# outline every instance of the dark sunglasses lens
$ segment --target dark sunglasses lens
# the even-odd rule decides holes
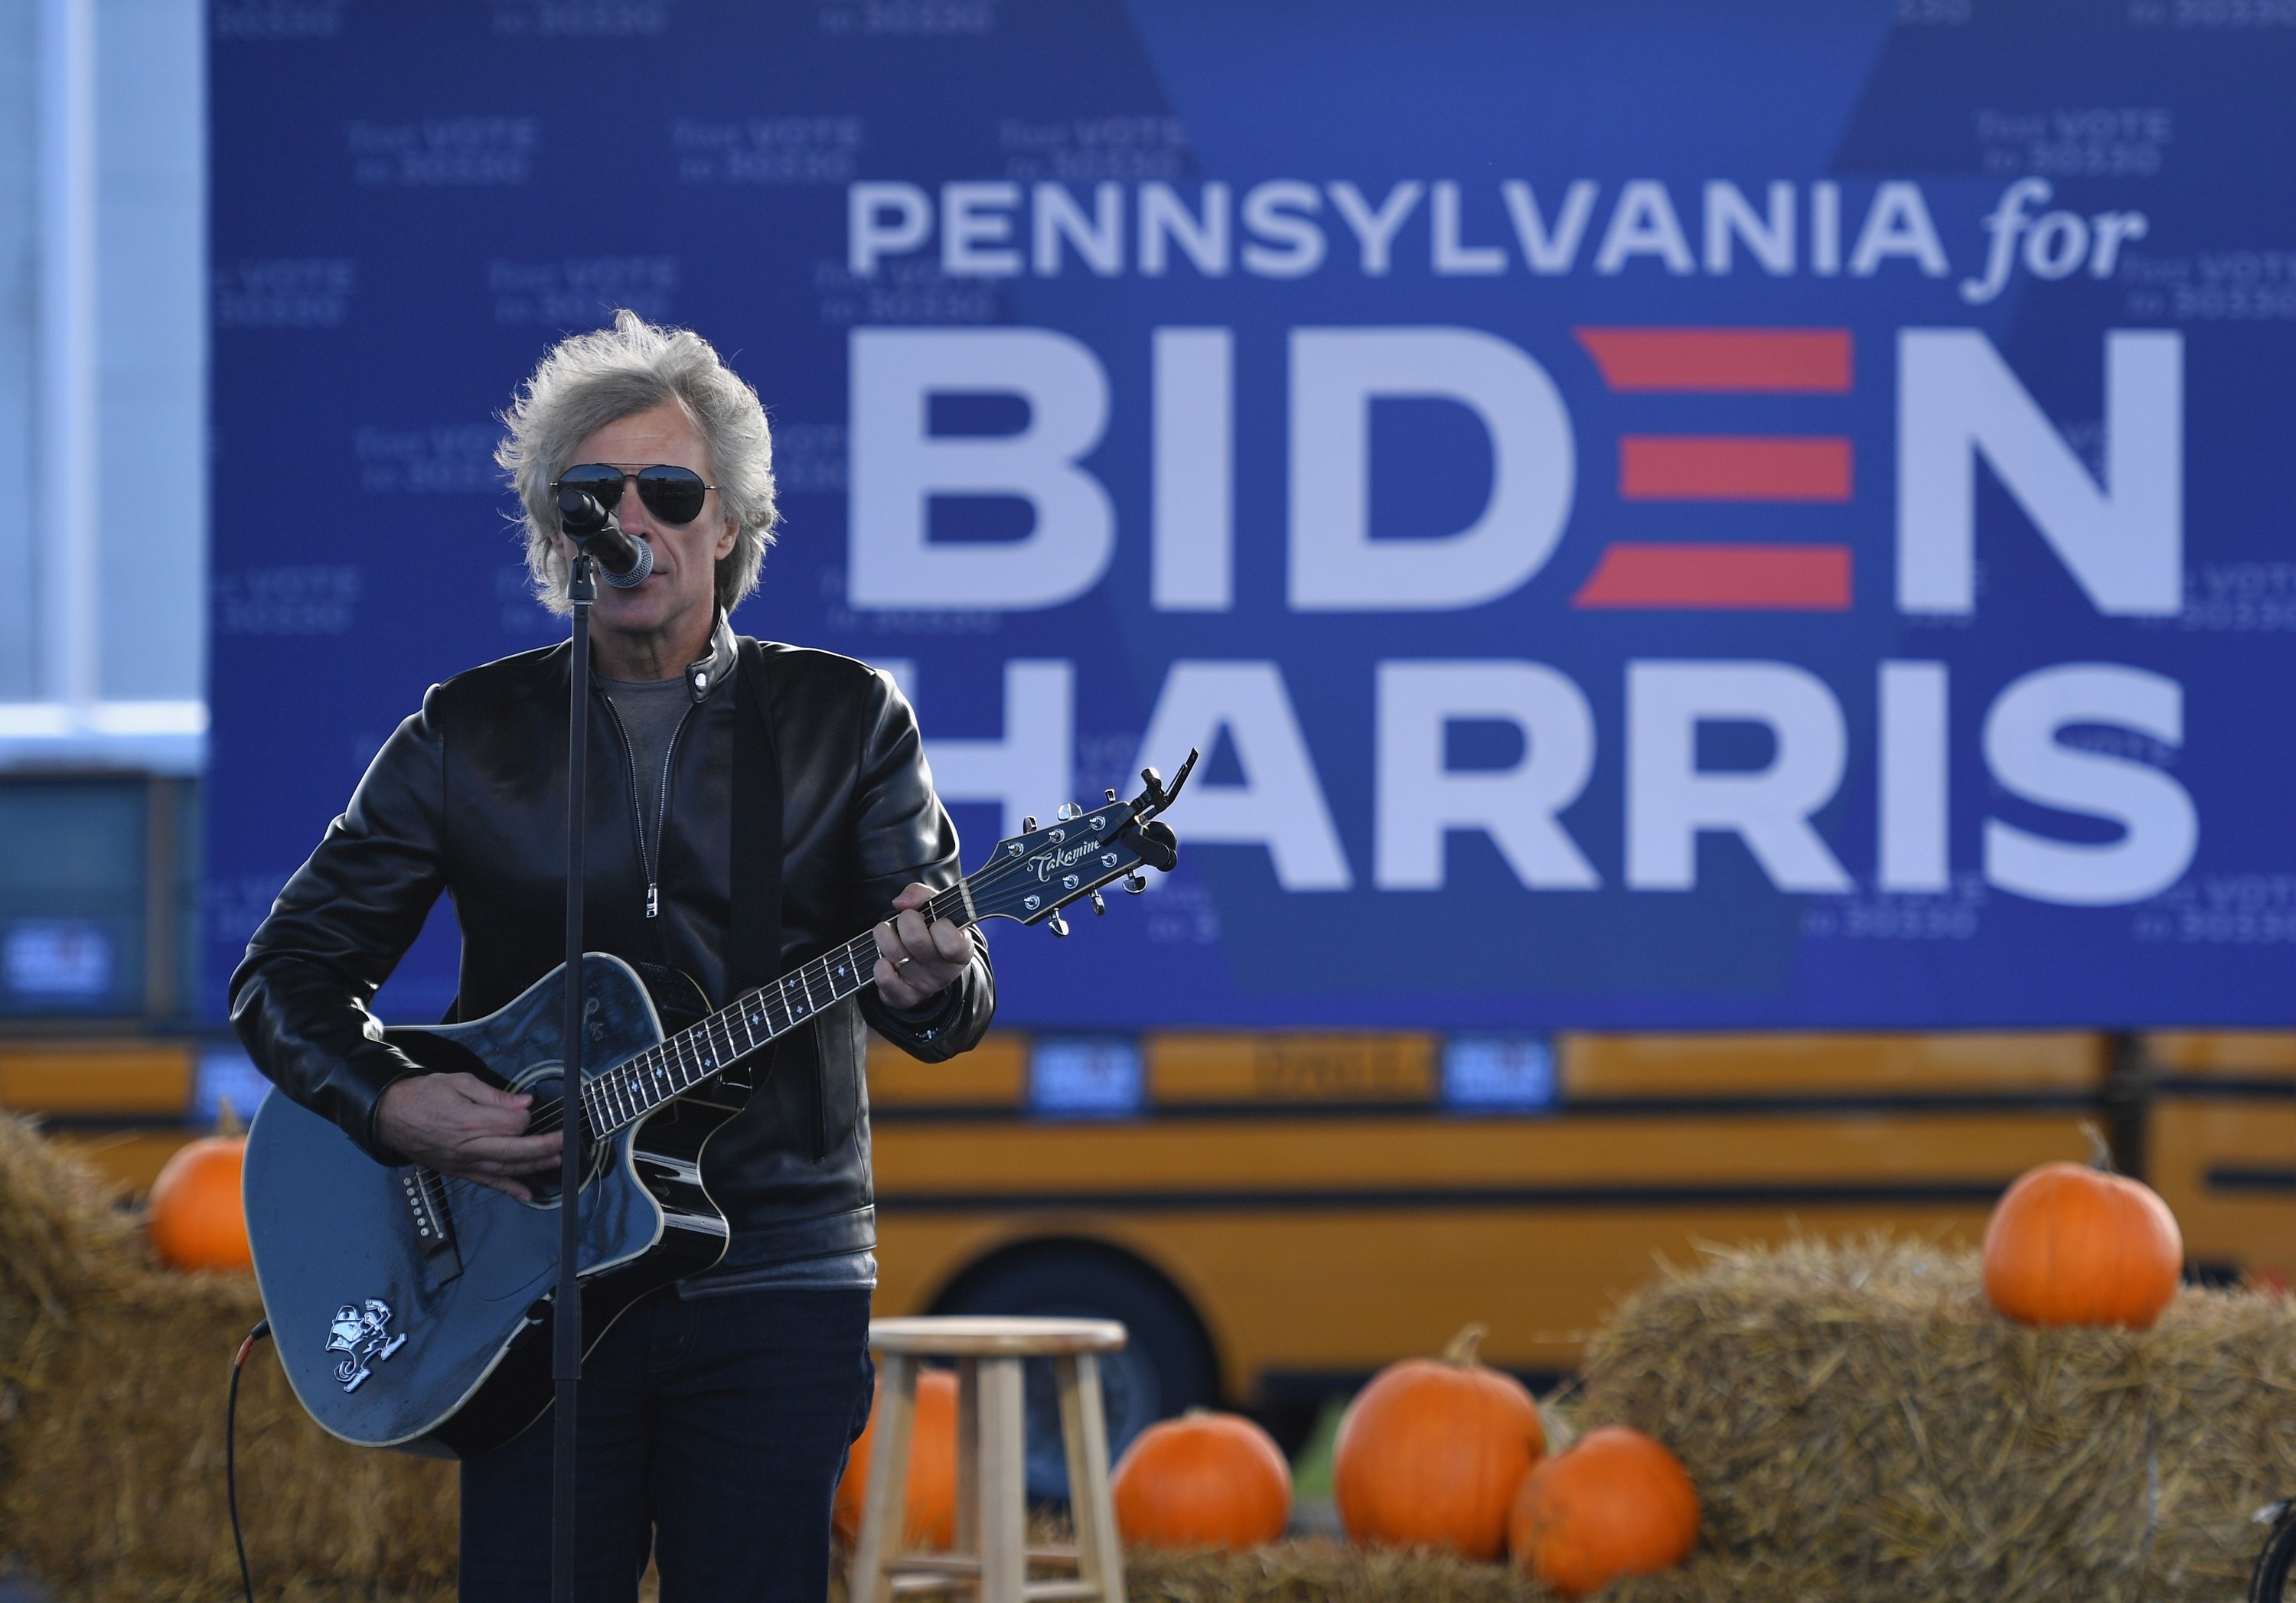
[[[675,525],[688,524],[701,512],[708,487],[701,476],[688,469],[663,464],[644,468],[636,476],[640,497],[647,509],[666,523]]]
[[[559,481],[562,487],[576,489],[594,498],[603,509],[610,511],[616,506],[622,494],[624,480],[620,470],[607,463],[577,465],[565,470]]]

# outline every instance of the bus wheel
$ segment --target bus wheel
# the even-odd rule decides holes
[[[1148,1424],[1218,1401],[1218,1371],[1209,1340],[1190,1304],[1160,1272],[1128,1254],[1089,1242],[1055,1241],[1007,1248],[964,1273],[936,1303],[934,1313],[1096,1318],[1120,1321],[1130,1334],[1126,1348],[1099,1357],[1111,1462]],[[1036,1500],[1065,1501],[1069,1492],[1052,1362],[1033,1358],[1026,1363],[1028,1495]]]

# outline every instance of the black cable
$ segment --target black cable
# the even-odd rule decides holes
[[[2256,1517],[2259,1523],[2270,1522],[2271,1530],[2253,1570],[2247,1596],[2251,1603],[2282,1603],[2284,1590],[2292,1565],[2296,1565],[2296,1500],[2270,1505]]]
[[[226,1487],[229,1513],[246,1603],[254,1603],[254,1595],[237,1505],[235,1466],[235,1414],[242,1372],[245,1362],[256,1343],[270,1335],[270,1325],[266,1319],[258,1321],[240,1345],[233,1361],[226,1410]]]

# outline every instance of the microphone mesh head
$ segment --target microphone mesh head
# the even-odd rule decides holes
[[[619,576],[601,568],[607,584],[616,588],[629,589],[642,585],[652,572],[654,560],[650,543],[637,536],[628,534],[627,538],[636,553],[636,559],[627,573]]]

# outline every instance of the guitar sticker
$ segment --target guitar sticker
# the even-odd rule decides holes
[[[370,1377],[371,1364],[387,1360],[407,1341],[406,1333],[386,1334],[393,1313],[387,1303],[370,1297],[363,1304],[341,1304],[334,1317],[325,1352],[341,1352],[347,1355],[335,1368],[334,1374],[346,1394],[355,1391]]]

